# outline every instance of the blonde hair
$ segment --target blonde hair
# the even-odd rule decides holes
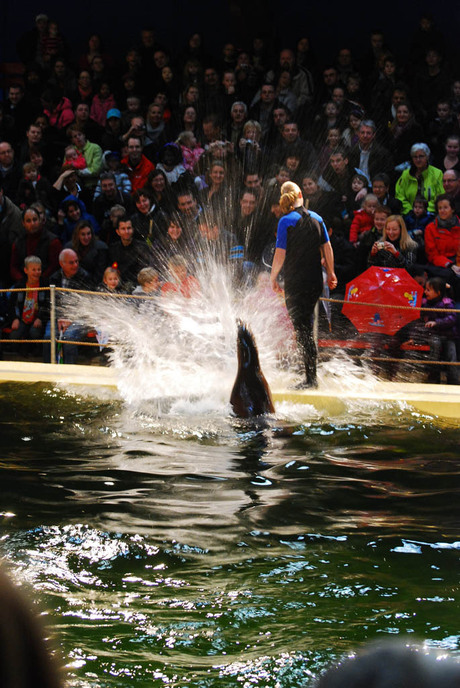
[[[258,136],[260,136],[262,132],[262,128],[260,124],[257,120],[247,120],[243,127],[243,137],[247,137],[247,130],[250,128],[254,128]]]
[[[279,204],[283,213],[286,214],[303,204],[303,199],[301,190],[299,186],[293,182],[287,181],[281,186],[281,196]]]
[[[137,276],[137,280],[139,285],[143,286],[148,283],[153,281],[155,279],[159,278],[159,275],[157,271],[151,267],[145,267],[140,270]]]
[[[180,255],[176,254],[176,255],[171,256],[169,260],[168,261],[168,266],[170,269],[176,267],[183,267],[187,268],[187,263],[184,257]]]
[[[23,166],[23,173],[26,174],[33,171],[38,171],[38,169],[35,163],[31,162],[26,162]]]
[[[176,140],[177,144],[187,146],[187,141],[189,141],[189,143],[194,135],[195,134],[191,131],[181,131]]]
[[[363,210],[368,201],[376,201],[378,205],[378,199],[376,195],[372,193],[368,193],[364,198],[362,201],[361,206],[361,207]]]
[[[120,281],[120,275],[119,271],[116,267],[112,266],[110,266],[105,269],[103,274],[102,281],[105,283],[106,278],[111,274],[115,274],[118,278]]]
[[[382,235],[383,240],[388,240],[386,232],[387,225],[391,222],[396,222],[399,226],[401,231],[400,236],[399,243],[400,247],[403,251],[408,250],[414,251],[418,248],[418,244],[409,236],[403,217],[400,215],[389,215],[386,220]]]

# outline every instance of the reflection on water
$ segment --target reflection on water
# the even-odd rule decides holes
[[[433,645],[459,652],[458,607],[459,502],[458,497],[458,430],[435,425],[402,409],[361,408],[347,418],[325,418],[312,411],[308,421],[292,406],[260,428],[229,418],[222,407],[212,409],[186,399],[159,414],[145,405],[134,408],[117,401],[78,397],[39,386],[1,386],[0,417],[2,436],[0,512],[2,516],[1,550],[18,580],[25,581],[46,609],[74,686],[160,685],[216,686],[223,680],[229,686],[305,686],[322,667],[363,640],[386,634],[411,634]]]

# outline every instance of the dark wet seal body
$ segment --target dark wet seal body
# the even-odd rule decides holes
[[[238,371],[231,395],[230,400],[235,415],[241,418],[250,418],[269,413],[274,413],[274,408],[269,387],[260,367],[258,352],[252,333],[243,323],[239,322],[237,337]]]

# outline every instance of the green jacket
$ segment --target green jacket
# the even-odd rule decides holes
[[[418,181],[412,172],[413,167],[404,171],[396,183],[395,197],[402,202],[402,214],[408,214],[412,209],[414,200],[417,195],[422,195],[428,202],[428,212],[435,212],[435,201],[438,195],[445,193],[442,181],[443,175],[441,170],[430,165],[422,172],[422,183],[419,191]]]
[[[97,176],[101,171],[103,162],[102,151],[101,147],[97,144],[87,141],[84,147],[82,152],[86,162],[87,168],[91,174]]]

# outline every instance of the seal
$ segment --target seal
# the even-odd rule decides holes
[[[246,325],[238,320],[237,341],[238,369],[230,400],[235,415],[240,418],[250,418],[274,412],[274,407],[269,387],[260,367],[258,352],[253,335]]]

